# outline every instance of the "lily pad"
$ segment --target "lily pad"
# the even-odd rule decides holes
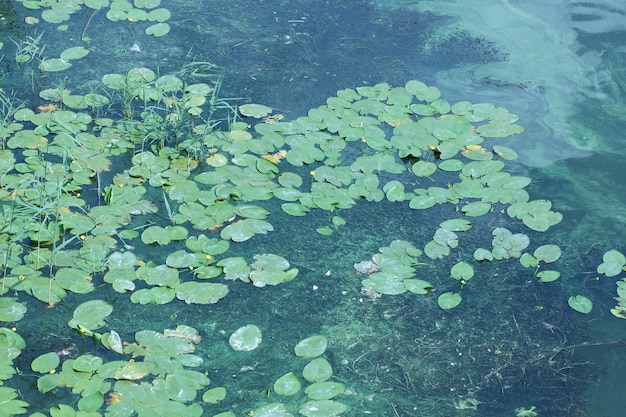
[[[238,329],[230,336],[229,343],[232,348],[237,351],[250,351],[256,349],[262,341],[262,334],[260,329],[256,325],[249,324]]]
[[[228,286],[220,283],[205,283],[193,281],[189,281],[176,286],[176,298],[184,301],[188,304],[192,303],[197,304],[213,304],[225,297],[229,291]]]
[[[147,35],[151,35],[156,37],[160,37],[166,35],[170,30],[170,25],[167,23],[160,22],[162,23],[157,23],[146,28],[145,32]]]
[[[603,261],[597,268],[597,273],[604,274],[608,277],[619,275],[623,270],[623,269],[626,264],[626,257],[620,252],[616,250],[610,250],[603,254]]]
[[[322,358],[314,359],[305,366],[302,373],[304,378],[308,381],[313,383],[326,381],[331,377],[333,372],[330,363],[326,359]]]
[[[93,372],[97,370],[101,367],[103,363],[103,359],[97,356],[90,354],[86,354],[78,357],[73,361],[72,366],[72,370],[79,372]]]
[[[442,309],[446,310],[451,309],[459,305],[462,300],[460,293],[447,292],[442,294],[438,298],[438,304]]]
[[[307,402],[300,407],[299,413],[307,417],[330,417],[337,416],[345,412],[348,408],[346,405],[336,401],[330,400],[314,400]]]
[[[289,413],[284,405],[280,403],[272,403],[259,408],[249,412],[248,414],[255,417],[293,417],[293,414]],[[224,417],[230,417],[229,415]]]
[[[292,372],[291,372],[284,375],[277,379],[273,386],[274,390],[277,394],[286,396],[290,396],[294,395],[300,391],[301,387],[300,379]]]
[[[242,242],[247,240],[256,234],[265,234],[269,231],[273,231],[273,226],[265,220],[255,219],[243,219],[230,224],[223,229],[220,233],[221,238],[229,241],[229,239],[235,242]]]
[[[593,305],[590,299],[586,297],[581,295],[576,295],[578,296],[573,296],[569,297],[568,301],[568,305],[573,309],[581,313],[588,314],[592,309]]]
[[[240,114],[245,117],[262,118],[268,116],[273,110],[269,107],[264,105],[258,104],[245,104],[238,107]]]
[[[170,19],[171,15],[170,11],[164,8],[160,8],[150,11],[147,16],[148,20],[151,21],[164,22]]]
[[[60,58],[50,58],[52,59],[47,59],[41,62],[38,67],[40,71],[47,72],[53,72],[62,71],[71,67],[72,64]]]
[[[89,50],[81,46],[71,47],[66,49],[61,53],[60,58],[65,61],[79,59],[84,57],[89,54]]]
[[[420,177],[429,177],[437,170],[437,165],[433,163],[428,161],[423,161],[421,160],[412,165],[412,172],[416,175]]]
[[[539,247],[535,250],[533,254],[535,258],[539,259],[541,261],[548,263],[554,262],[560,258],[562,252],[560,248],[556,245],[552,244],[547,244],[549,245],[544,245]]]
[[[59,355],[55,352],[50,352],[39,356],[32,361],[31,365],[31,369],[36,372],[43,373],[47,373],[55,369],[59,365],[60,361]]]
[[[315,335],[302,340],[294,348],[296,356],[307,358],[313,358],[322,355],[326,351],[327,345],[327,337],[320,335]]]
[[[429,282],[419,279],[403,279],[403,285],[411,292],[415,294],[421,294],[419,295],[427,294],[434,288]]]
[[[104,319],[112,313],[114,307],[102,300],[92,300],[83,303],[74,310],[73,317],[68,324],[71,328],[75,328],[81,331],[81,329],[92,331],[104,326],[106,323]]]
[[[454,279],[461,280],[467,280],[471,279],[474,275],[474,270],[472,266],[465,262],[462,261],[455,264],[451,269],[451,275]]]
[[[557,280],[560,276],[560,272],[552,270],[545,270],[541,271],[536,275],[537,279],[541,282],[551,282]]]
[[[140,8],[153,8],[159,6],[161,2],[161,0],[134,0],[134,3],[135,7]]]
[[[211,404],[216,404],[225,398],[227,392],[224,387],[217,387],[208,390],[203,394],[202,398],[203,402]]]
[[[0,297],[0,321],[5,322],[14,322],[18,321],[22,319],[27,310],[27,307],[17,301],[17,299],[13,297]]]
[[[337,382],[326,381],[312,384],[305,389],[305,393],[310,399],[315,400],[325,400],[330,399],[342,393],[345,389],[345,385]]]
[[[408,290],[404,285],[402,279],[391,273],[381,271],[371,274],[368,278],[361,281],[361,283],[365,288],[373,290],[381,294],[395,295],[404,293]]]
[[[484,260],[488,261],[492,261],[494,258],[492,252],[486,249],[482,248],[479,248],[474,251],[473,257],[478,261],[484,261]]]

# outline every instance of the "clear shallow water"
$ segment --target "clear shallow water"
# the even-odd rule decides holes
[[[503,141],[521,155],[513,170],[534,179],[530,191],[534,198],[549,198],[566,219],[538,239],[558,243],[564,250],[561,281],[529,288],[525,271],[515,262],[480,267],[480,284],[464,288],[464,302],[457,308],[443,313],[433,297],[396,296],[373,299],[360,293],[360,277],[354,275],[353,263],[366,259],[395,238],[424,243],[430,239],[433,228],[450,213],[436,212],[423,216],[392,204],[363,204],[342,214],[350,226],[332,237],[320,237],[314,229],[329,222],[328,212],[316,213],[302,221],[277,213],[274,233],[242,245],[236,250],[247,255],[284,248],[282,254],[302,270],[294,282],[274,288],[253,289],[234,284],[228,297],[211,307],[173,304],[139,311],[124,297],[112,292],[105,297],[116,305],[116,316],[108,323],[128,341],[136,330],[147,328],[159,331],[182,322],[198,328],[204,338],[198,349],[216,386],[227,386],[229,395],[223,404],[208,407],[209,416],[229,409],[240,415],[268,401],[266,391],[278,377],[305,365],[292,354],[293,345],[310,334],[325,334],[331,342],[327,357],[333,366],[335,377],[355,392],[340,399],[353,408],[345,415],[451,415],[467,397],[481,401],[476,415],[513,415],[516,407],[538,406],[541,415],[576,415],[586,402],[574,397],[598,381],[589,392],[589,415],[617,416],[623,405],[608,387],[619,386],[618,349],[610,345],[582,352],[599,367],[572,366],[570,345],[623,338],[623,322],[608,314],[616,288],[612,279],[593,280],[593,273],[605,250],[619,246],[624,220],[623,174],[619,163],[622,152],[622,107],[624,46],[620,4],[559,2],[552,5],[495,1],[478,2],[470,8],[456,2],[380,2],[374,3],[249,1],[227,6],[220,1],[199,9],[190,2],[172,2],[172,32],[163,38],[148,37],[130,25],[110,25],[101,13],[95,14],[87,32],[92,34],[90,58],[77,62],[71,72],[31,78],[9,69],[5,86],[14,88],[33,105],[39,104],[33,91],[54,85],[64,78],[77,87],[111,72],[121,73],[135,66],[159,67],[163,73],[176,70],[189,55],[209,60],[225,68],[224,96],[268,104],[294,119],[341,89],[384,82],[399,86],[414,78],[439,87],[447,100],[491,101],[519,115],[526,133]],[[75,337],[65,325],[73,310],[72,300],[42,313],[44,320],[22,335],[46,334],[41,343],[53,351],[74,344],[79,352],[107,353]],[[253,322],[265,331],[264,348],[242,356],[234,355],[225,341],[232,330]],[[454,289],[447,272],[455,260],[443,259],[440,264],[421,267],[419,274],[442,290]],[[72,42],[52,29],[46,31],[47,50],[52,54],[74,44],[90,13],[76,15]],[[590,318],[572,312],[564,302],[571,293],[591,295],[596,305]],[[33,378],[25,378],[19,387],[46,411],[51,401],[28,388]],[[21,355],[23,369],[41,351],[34,349]],[[20,23],[11,36],[24,36],[32,29]],[[488,244],[491,235],[476,233],[475,244]],[[73,401],[71,394],[59,390],[61,400]],[[284,400],[296,409],[301,397]],[[560,356],[547,355],[554,349],[563,349]],[[27,13],[19,8],[17,22]],[[129,51],[136,42],[141,52]],[[35,301],[28,308],[43,309]]]

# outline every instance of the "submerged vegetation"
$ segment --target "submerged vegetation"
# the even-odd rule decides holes
[[[171,75],[141,65],[100,76],[100,82],[70,87],[68,80],[36,91],[39,104],[0,94],[2,145],[0,152],[0,261],[2,268],[0,307],[0,415],[63,416],[201,416],[206,410],[221,417],[240,415],[269,416],[335,416],[354,408],[383,410],[390,406],[430,410],[444,397],[447,409],[477,409],[482,391],[501,396],[511,385],[524,386],[522,374],[543,375],[545,381],[532,388],[536,394],[557,381],[570,388],[568,376],[588,377],[588,369],[570,361],[570,354],[584,339],[567,340],[564,330],[537,317],[549,302],[538,297],[530,307],[510,293],[512,282],[517,292],[531,291],[561,276],[553,265],[560,257],[562,249],[538,236],[563,219],[547,200],[533,199],[526,189],[531,179],[507,171],[507,164],[517,154],[497,140],[523,132],[516,115],[489,103],[447,102],[437,88],[412,79],[399,88],[384,83],[339,91],[322,105],[291,121],[258,103],[238,106],[219,97],[224,74],[212,63],[192,59]],[[297,340],[285,339],[281,354],[258,349],[291,329],[256,321],[253,313],[227,325],[216,323],[223,303],[255,303],[269,290],[295,295],[285,288],[299,280],[333,279],[338,274],[359,276],[348,285],[354,293],[328,302],[313,298],[318,285],[295,301],[281,295],[276,298],[287,307],[325,302],[327,318],[317,329],[298,329]],[[386,205],[406,214],[407,225],[390,218],[393,238],[380,242],[375,232],[351,260],[328,258],[322,271],[311,258],[299,258],[280,240],[294,236],[312,248],[349,235],[358,226],[349,213],[367,205]],[[80,39],[89,41],[91,17],[99,10],[112,22],[150,22],[144,33],[158,37],[168,34],[170,13],[158,1],[86,1],[47,8],[45,2],[23,1],[25,7],[43,10],[40,18],[61,28],[82,7],[91,9]],[[18,69],[37,63],[35,78],[66,69],[90,53],[83,45],[64,48],[57,58],[44,58],[41,34],[14,41]],[[63,311],[65,345],[48,352],[53,336],[31,328],[39,312]],[[254,361],[222,378],[215,355],[233,356],[233,351],[219,350],[224,345]],[[619,252],[608,251],[597,272],[615,277],[623,270],[626,260]],[[577,294],[568,299],[569,307],[583,314],[591,312],[591,299]],[[478,298],[484,286],[496,303],[511,303],[487,314]],[[538,404],[517,403],[507,402],[518,415],[531,415]],[[618,282],[619,305],[611,312],[624,319],[624,279]],[[165,321],[150,306],[177,305]],[[285,319],[282,306],[272,302],[271,320]],[[500,324],[498,329],[469,333],[486,321]],[[418,314],[430,314],[427,326],[414,330]],[[550,332],[545,343],[533,343],[530,337]],[[398,398],[387,397],[389,385],[403,392]],[[38,390],[23,397],[19,388],[33,385]],[[577,394],[553,401],[561,408]],[[198,317],[180,312],[197,305]],[[115,320],[115,314],[126,314],[132,321]],[[402,398],[418,393],[419,401]],[[347,284],[336,281],[333,292]],[[217,351],[204,346],[214,340]]]

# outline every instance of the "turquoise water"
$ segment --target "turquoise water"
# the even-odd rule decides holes
[[[311,400],[303,390],[312,384],[302,374],[310,359],[296,356],[293,348],[306,337],[322,334],[329,342],[323,357],[333,367],[331,381],[345,385],[333,400],[348,407],[341,415],[414,416],[481,415],[620,416],[624,323],[610,313],[616,294],[615,278],[598,277],[596,269],[607,249],[621,249],[625,196],[623,189],[624,72],[623,7],[619,2],[525,2],[486,0],[468,5],[453,1],[352,1],[296,1],[182,2],[134,2],[137,9],[169,8],[170,32],[157,38],[144,33],[150,23],[138,18],[111,22],[107,1],[78,6],[67,21],[47,22],[36,2],[4,2],[2,89],[30,110],[50,102],[38,96],[41,90],[63,87],[77,94],[110,94],[112,105],[92,110],[92,115],[118,121],[127,113],[100,81],[107,74],[125,74],[134,67],[148,67],[158,75],[174,74],[190,62],[210,62],[223,72],[220,97],[233,108],[246,103],[263,103],[288,120],[296,120],[340,91],[383,83],[402,87],[412,78],[437,87],[447,101],[491,102],[517,115],[525,133],[489,140],[513,149],[520,157],[507,163],[507,172],[533,179],[526,189],[533,199],[549,199],[565,219],[542,234],[503,214],[507,204],[496,203],[486,215],[470,218],[472,226],[449,255],[434,260],[422,255],[411,263],[415,277],[429,282],[433,288],[428,294],[386,294],[362,288],[365,276],[353,267],[401,239],[423,250],[443,220],[460,217],[460,204],[439,204],[427,210],[411,210],[406,202],[359,200],[351,209],[313,210],[303,218],[286,215],[277,199],[254,201],[268,210],[272,231],[231,246],[216,258],[243,257],[251,265],[254,256],[270,253],[286,258],[300,273],[290,282],[261,288],[219,275],[210,281],[228,284],[229,295],[213,304],[188,304],[180,300],[156,305],[133,302],[129,293],[115,291],[103,275],[111,268],[108,251],[94,253],[93,292],[69,295],[54,304],[33,298],[17,284],[5,293],[29,308],[24,319],[2,325],[16,330],[27,343],[11,365],[17,374],[2,379],[28,405],[28,415],[54,415],[50,408],[62,404],[97,415],[284,415],[295,414]],[[193,346],[201,365],[187,366],[196,359],[155,358],[158,370],[178,361],[212,381],[174,394],[176,378],[165,372],[136,379],[137,384],[168,379],[170,387],[153,387],[154,402],[171,400],[156,411],[123,409],[129,394],[116,405],[111,392],[133,392],[120,377],[88,378],[95,387],[89,406],[71,382],[56,386],[43,395],[36,387],[43,373],[31,369],[31,361],[48,352],[61,353],[54,374],[75,375],[61,364],[92,354],[106,363],[131,359],[128,350],[122,356],[67,325],[78,305],[97,298],[114,308],[97,333],[116,331],[131,350],[139,331],[163,332],[183,324],[195,328],[203,340]],[[528,235],[533,245],[558,244],[564,253],[552,267],[562,274],[556,282],[542,283],[514,257],[496,262],[475,262],[474,248],[490,248],[497,226]],[[143,245],[139,237],[116,236],[114,249],[136,254],[138,270],[143,262],[161,266],[172,252],[186,248],[181,240],[165,245]],[[183,205],[155,186],[144,196],[158,208],[157,213],[134,217],[128,228],[142,232],[148,225],[170,226],[169,211]],[[419,188],[452,186],[456,173],[419,177],[410,174],[411,158],[400,161],[408,172],[397,176],[381,172],[380,183],[399,178],[408,193]],[[85,210],[102,204],[92,190],[111,184],[114,175],[130,167],[130,155],[121,155],[79,192],[89,197]],[[264,337],[259,347],[249,352],[234,351],[229,344],[231,334],[248,323],[259,327]],[[63,71],[41,71],[38,64],[78,45],[90,52]],[[357,140],[342,151],[343,164],[378,152]],[[281,395],[274,382],[293,371],[303,387],[292,396]],[[27,62],[16,62],[16,42],[38,40],[39,53]],[[459,261],[471,262],[476,275],[461,286],[449,270]],[[571,295],[586,295],[595,305],[588,315],[573,311],[566,303]],[[462,294],[462,304],[449,310],[440,309],[437,296],[448,291]],[[300,175],[307,186],[320,163],[287,168],[284,160],[277,166]],[[227,396],[214,404],[201,398],[208,388],[225,387]],[[218,130],[228,130],[231,113],[222,106],[215,114]],[[192,268],[178,268],[181,281],[198,281]],[[262,414],[262,406],[281,403],[287,411]],[[135,118],[143,122],[142,100],[132,100]],[[38,243],[21,240],[24,252],[33,251]],[[219,241],[220,227],[202,233]],[[5,228],[3,242],[16,233]],[[308,410],[306,415],[336,415]],[[76,239],[68,243],[69,249],[80,247]],[[12,261],[4,276],[11,278]],[[30,155],[19,153],[18,163]],[[138,288],[150,287],[136,279]]]

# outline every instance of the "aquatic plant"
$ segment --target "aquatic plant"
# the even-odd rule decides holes
[[[369,260],[357,263],[365,298],[375,299],[405,294],[417,299],[437,295],[437,305],[445,311],[475,301],[460,294],[480,281],[485,265],[519,258],[531,285],[557,280],[559,272],[539,268],[558,260],[562,250],[552,243],[534,247],[528,232],[544,232],[563,219],[547,200],[532,200],[526,189],[531,179],[504,171],[517,154],[511,149],[498,144],[497,139],[522,133],[517,116],[490,103],[446,102],[437,88],[413,79],[398,87],[384,83],[344,90],[292,121],[267,106],[251,103],[236,107],[219,96],[224,74],[209,61],[193,60],[174,73],[165,75],[144,66],[102,75],[98,88],[77,86],[73,93],[65,81],[37,93],[45,105],[23,107],[7,96],[0,96],[4,145],[0,155],[1,264],[0,320],[7,325],[0,330],[0,380],[10,380],[19,371],[15,362],[27,345],[15,327],[26,317],[33,298],[54,309],[70,295],[78,301],[67,324],[77,339],[93,342],[93,349],[74,358],[66,350],[38,353],[30,363],[40,394],[71,388],[76,402],[47,406],[50,415],[63,416],[78,412],[113,415],[202,415],[204,406],[195,400],[202,390],[202,401],[213,406],[234,393],[230,387],[212,387],[205,373],[191,369],[206,366],[204,358],[194,352],[201,339],[198,329],[184,324],[159,332],[147,329],[113,328],[114,297],[132,302],[139,316],[143,306],[179,303],[184,306],[217,304],[234,292],[248,299],[296,279],[301,271],[320,272],[292,261],[283,242],[267,245],[273,250],[244,250],[250,241],[260,246],[292,216],[314,225],[321,238],[339,235],[351,227],[347,213],[365,202],[391,204],[411,212],[410,219],[437,210],[436,221],[424,222],[412,237],[383,242]],[[317,334],[299,341],[294,350],[298,367],[285,368],[265,382],[278,395],[294,399],[288,406],[266,398],[264,404],[247,404],[255,415],[288,415],[296,409],[305,416],[329,416],[343,414],[349,407],[335,398],[347,391],[342,383],[330,379],[339,364],[327,353],[329,338]],[[63,2],[51,9],[46,2],[23,2],[29,7],[42,7],[41,19],[54,25],[65,22],[83,6],[94,10],[105,9],[107,20],[132,24],[146,21],[145,33],[158,37],[167,34],[169,14],[157,0],[116,1],[92,0],[79,4]],[[262,347],[261,323],[232,328],[228,344],[243,355]],[[72,46],[38,64],[44,73],[64,70],[90,52],[86,47]],[[29,407],[14,388],[2,387],[0,401],[7,416],[23,413]],[[17,45],[23,64],[38,59],[41,49],[35,39]],[[598,272],[617,275],[620,258],[611,252]],[[586,313],[592,304],[584,295],[569,298],[571,308]],[[346,361],[356,375],[365,355]],[[499,372],[512,364],[511,360],[492,365]],[[88,40],[89,19],[83,30],[83,42]],[[545,359],[547,352],[533,352],[533,358]],[[428,272],[444,268],[444,277]],[[616,307],[617,316],[625,316],[623,307]]]

